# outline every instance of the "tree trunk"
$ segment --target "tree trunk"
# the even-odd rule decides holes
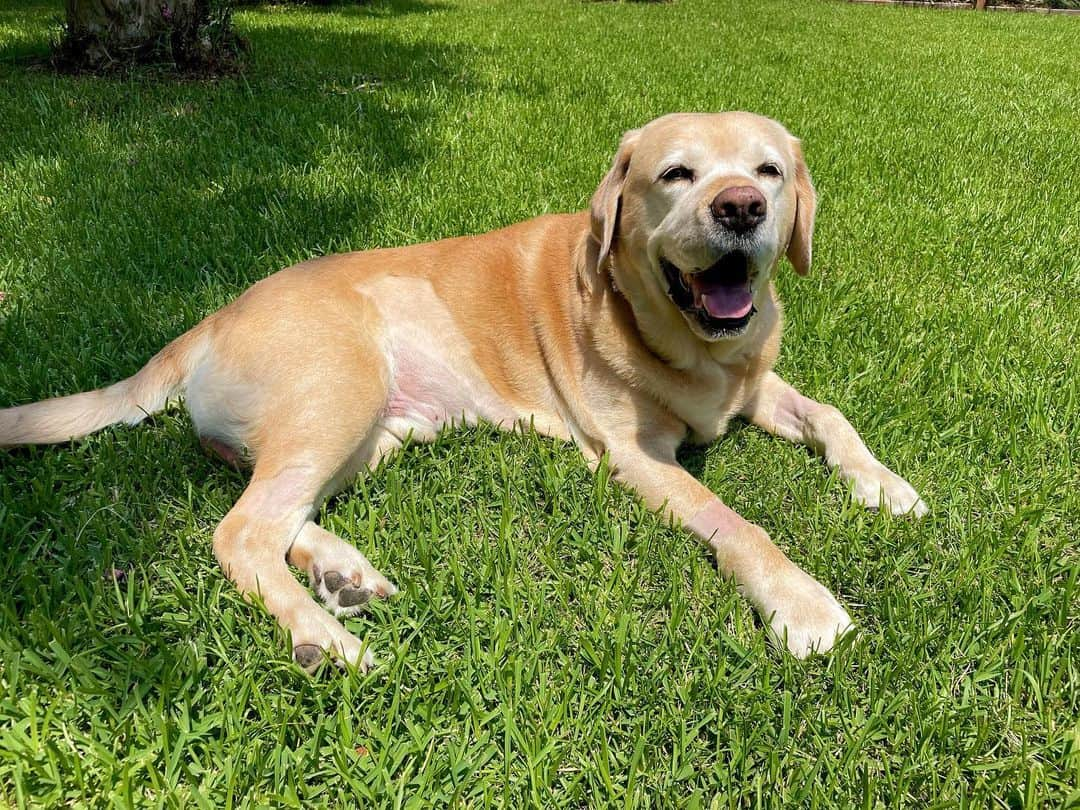
[[[232,30],[230,9],[226,0],[66,0],[67,26],[54,55],[54,61],[61,66],[76,69],[100,70],[143,62],[170,62],[185,70],[215,70],[234,64],[243,46]]]

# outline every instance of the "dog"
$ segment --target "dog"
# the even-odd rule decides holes
[[[797,657],[827,651],[854,625],[838,599],[779,550],[762,528],[741,518],[677,463],[676,450],[685,440],[706,443],[722,434],[733,416],[819,452],[864,506],[921,517],[928,509],[911,485],[880,463],[838,409],[806,398],[772,371],[780,347],[782,316],[772,279],[784,255],[801,276],[810,271],[816,196],[799,141],[774,120],[744,112],[667,115],[626,133],[586,212],[546,215],[482,235],[316,258],[265,278],[160,351],[136,375],[106,388],[0,411],[0,446],[63,442],[116,423],[136,424],[182,394],[202,442],[228,462],[251,466],[250,484],[214,532],[213,549],[222,569],[246,596],[257,596],[291,635],[294,659],[310,672],[327,659],[367,670],[375,658],[338,620],[397,590],[356,548],[313,522],[322,501],[407,442],[432,440],[444,427],[483,421],[508,429],[526,427],[576,445],[593,466],[605,459],[617,480],[637,493],[648,507],[697,536],[715,556],[718,568],[757,609],[771,637]],[[318,605],[288,566],[303,569],[328,611]]]

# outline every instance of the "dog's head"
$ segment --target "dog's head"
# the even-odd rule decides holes
[[[809,271],[816,196],[798,141],[776,121],[742,111],[717,114],[678,114],[665,116],[624,135],[613,165],[595,193],[591,206],[591,232],[598,244],[598,267],[603,271],[610,256],[615,255],[617,273],[634,273],[633,286],[641,285],[649,298],[666,297],[669,306],[678,310],[697,336],[709,342],[739,337],[746,332],[766,291],[774,268],[784,252],[801,275]]]

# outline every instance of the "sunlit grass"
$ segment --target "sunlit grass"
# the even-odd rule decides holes
[[[384,664],[372,675],[305,679],[290,662],[284,636],[225,582],[209,548],[212,529],[244,487],[243,477],[205,459],[180,411],[138,428],[109,430],[77,445],[0,454],[0,804],[22,805],[578,806],[1061,807],[1080,801],[1078,398],[1080,267],[1080,19],[1005,14],[983,15],[813,2],[627,4],[406,1],[316,9],[264,6],[236,15],[255,52],[245,76],[210,83],[77,79],[26,69],[25,57],[45,50],[56,5],[0,1],[0,406],[97,386],[134,372],[159,346],[275,269],[315,254],[478,232],[545,212],[583,208],[624,130],[670,110],[747,108],[777,117],[802,138],[822,198],[812,277],[781,276],[788,326],[779,370],[808,394],[840,406],[883,460],[919,487],[933,512],[919,524],[864,512],[807,452],[743,426],[686,463],[734,508],[765,527],[796,561],[841,595],[861,629],[831,657],[801,663],[767,648],[757,619],[690,538],[665,527],[565,447],[536,437],[467,430],[406,452],[329,504],[323,522],[358,545],[403,591],[349,626],[370,639]]]

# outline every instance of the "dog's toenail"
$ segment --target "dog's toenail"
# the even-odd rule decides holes
[[[346,578],[336,571],[330,571],[325,574],[324,579],[324,583],[328,591],[332,592],[336,592],[342,588],[347,582]]]
[[[312,644],[302,644],[295,646],[293,652],[294,658],[299,665],[305,669],[311,669],[321,662],[324,656],[324,652],[319,646]]]
[[[369,589],[363,588],[358,588],[348,587],[341,590],[338,596],[338,604],[343,607],[350,607],[355,605],[367,603],[370,600],[372,593]]]

